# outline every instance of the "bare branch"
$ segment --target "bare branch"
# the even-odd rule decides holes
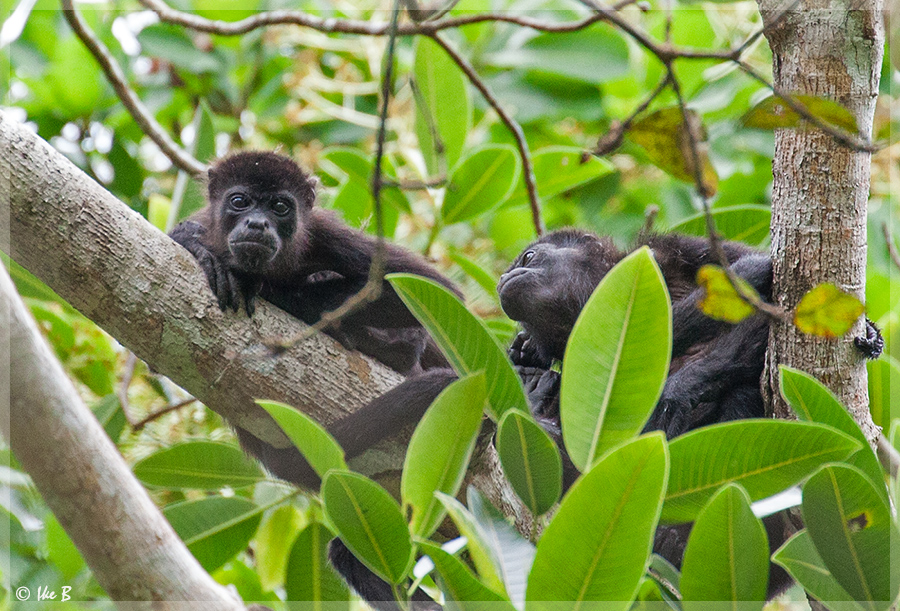
[[[543,235],[545,229],[541,215],[539,199],[531,156],[528,145],[521,127],[502,106],[469,62],[464,58],[448,43],[436,33],[430,36],[437,44],[441,46],[466,75],[470,81],[479,91],[488,103],[495,111],[514,137],[522,161],[524,180],[530,203],[533,222],[538,236]]]
[[[73,30],[101,67],[120,100],[143,131],[178,168],[192,175],[199,175],[206,171],[206,166],[194,158],[175,143],[129,86],[124,72],[103,42],[99,40],[82,19],[74,6],[73,0],[61,0],[64,15]]]
[[[891,477],[896,477],[900,468],[900,454],[883,434],[879,432],[876,442],[876,447],[877,453],[885,469],[889,471]]]
[[[276,25],[296,25],[327,33],[340,33],[373,36],[387,35],[390,29],[390,23],[346,19],[320,18],[301,11],[283,10],[265,12],[234,22],[212,20],[173,9],[160,0],[139,0],[142,5],[156,13],[162,21],[184,26],[197,31],[227,36],[241,35],[256,29]],[[432,35],[442,30],[489,22],[504,22],[530,28],[538,31],[562,33],[578,31],[607,18],[605,14],[595,14],[576,21],[557,23],[503,13],[486,13],[428,21],[400,24],[397,29],[397,36]]]
[[[167,414],[182,408],[197,401],[196,398],[191,397],[153,412],[131,426],[132,430],[135,432],[142,430],[147,424]]]
[[[887,222],[883,222],[882,225],[882,231],[887,243],[887,247],[892,261],[897,268],[900,269],[900,253],[898,253],[896,246],[893,240],[892,233]]]

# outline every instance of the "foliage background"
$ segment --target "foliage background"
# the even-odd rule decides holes
[[[117,1],[78,5],[85,19],[126,69],[130,84],[162,125],[202,160],[241,148],[281,150],[315,171],[321,180],[320,204],[335,209],[348,223],[372,231],[372,201],[367,178],[372,167],[384,38],[321,33],[291,26],[279,26],[232,37],[197,34],[153,21],[137,2]],[[657,206],[656,229],[675,227],[701,212],[691,185],[664,172],[634,136],[604,161],[594,159],[574,170],[582,151],[591,149],[613,121],[628,116],[660,82],[664,68],[622,33],[603,23],[573,34],[542,34],[510,24],[478,24],[445,33],[521,126],[535,160],[544,221],[549,229],[573,224],[611,235],[621,246],[631,243],[645,222],[649,206]],[[387,189],[384,202],[387,237],[425,254],[462,285],[469,304],[503,340],[515,330],[499,309],[492,287],[500,273],[535,234],[511,134],[458,69],[429,41],[399,38],[387,146],[387,174],[405,184],[452,177],[450,188]],[[202,203],[200,188],[175,169],[131,119],[92,58],[70,30],[54,1],[2,2],[5,23],[0,38],[4,107],[163,231]],[[6,260],[23,295],[83,395],[132,464],[186,438],[236,443],[220,418],[153,373],[27,273]],[[714,210],[742,206],[732,217],[735,228],[765,217],[770,198],[773,134],[743,127],[740,119],[768,91],[726,61],[679,59],[675,66],[690,107],[702,116],[708,136],[709,156],[719,178]],[[73,585],[76,601],[105,596],[8,451],[3,451],[0,485],[9,490],[9,565],[1,567],[6,601],[11,585]],[[900,298],[883,228],[897,229],[898,146],[893,144],[874,155],[869,218],[868,316],[883,327],[888,349],[870,383],[883,409],[888,405],[900,349]],[[213,574],[220,582],[234,584],[246,600],[271,600],[280,595],[292,538],[317,512],[301,495],[292,504],[261,513],[261,520],[229,535],[238,544]],[[754,2],[676,4],[670,37],[675,44],[713,51],[735,46],[762,26]],[[321,16],[387,20],[387,3],[178,0],[173,7],[230,22],[264,9],[300,8]],[[493,10],[552,20],[576,19],[583,12],[564,0],[461,0],[451,14]],[[874,129],[875,140],[890,140],[900,112],[895,98],[900,75],[887,50]],[[621,12],[659,39],[666,35],[665,3],[651,3],[647,12],[632,4]],[[250,499],[262,507],[287,494],[280,484],[265,481],[225,492],[225,498]],[[509,186],[460,203],[458,198],[478,187],[480,162],[487,158],[500,164],[496,183]],[[759,72],[770,74],[771,55],[761,36],[745,58]],[[153,490],[159,504],[204,500],[204,492]],[[434,122],[446,148],[446,155],[433,155],[428,122]],[[485,155],[469,174],[451,170],[480,151]],[[650,111],[675,103],[666,92],[651,104]],[[743,237],[765,248],[765,230]],[[702,234],[703,226],[689,223],[680,228]],[[137,427],[145,417],[179,406]]]

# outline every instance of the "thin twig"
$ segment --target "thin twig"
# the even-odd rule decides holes
[[[320,18],[301,11],[287,10],[268,11],[234,22],[212,20],[173,9],[160,0],[138,0],[142,5],[156,13],[162,21],[184,26],[197,31],[227,36],[241,35],[256,29],[276,25],[294,25],[306,27],[322,32],[377,36],[387,35],[390,30],[390,23],[347,19]],[[596,14],[575,21],[557,23],[503,13],[486,13],[442,19],[400,24],[397,29],[397,36],[432,35],[442,30],[489,22],[499,22],[513,24],[543,32],[565,33],[581,30],[592,24],[606,19],[606,15]]]
[[[142,430],[147,424],[167,414],[182,408],[196,401],[196,398],[189,398],[168,406],[157,411],[153,412],[141,420],[131,426],[132,430],[135,432]]]
[[[883,434],[879,432],[876,442],[877,453],[885,469],[889,470],[891,477],[896,477],[900,468],[900,454]]]
[[[891,230],[887,222],[882,222],[882,231],[886,241],[888,250],[892,261],[897,268],[900,269],[900,253],[898,253],[895,243],[894,243]]]
[[[598,156],[603,156],[619,148],[621,145],[625,132],[629,129],[636,118],[647,109],[652,102],[658,97],[670,82],[671,74],[667,71],[663,78],[654,90],[626,119],[620,122],[614,121],[610,124],[608,132],[599,137],[597,144],[591,153]],[[587,155],[583,153],[582,162],[587,161]]]
[[[758,295],[753,292],[746,291],[741,285],[740,280],[731,267],[730,263],[722,245],[722,239],[716,228],[710,205],[708,188],[703,178],[703,171],[702,160],[699,149],[699,136],[696,132],[696,123],[692,118],[682,95],[680,85],[670,64],[668,69],[673,90],[676,96],[681,113],[684,132],[688,139],[693,177],[698,194],[701,200],[711,249],[719,263],[725,272],[730,284],[741,299],[766,316],[771,320],[788,321],[788,314],[780,308],[762,301]]]
[[[324,313],[316,323],[286,339],[267,340],[264,345],[277,354],[303,342],[374,300],[380,297],[383,287],[385,267],[385,253],[381,194],[384,184],[382,180],[382,166],[387,128],[387,117],[390,98],[397,27],[400,13],[399,4],[400,0],[395,0],[391,22],[393,31],[389,37],[382,68],[380,122],[377,134],[376,153],[372,183],[377,240],[367,281],[361,290],[349,298],[339,307],[329,312]]]
[[[105,45],[93,32],[81,18],[80,14],[76,11],[73,0],[61,0],[64,16],[76,35],[90,52],[106,75],[120,100],[143,131],[178,168],[193,175],[198,175],[206,172],[206,166],[194,158],[175,143],[129,86],[124,72]]]
[[[732,60],[748,75],[772,91],[780,98],[793,110],[807,121],[829,135],[840,144],[852,150],[873,153],[877,152],[882,148],[869,141],[852,134],[824,121],[808,110],[806,106],[799,101],[792,95],[786,92],[772,83],[770,83],[751,66],[742,60]]]
[[[439,35],[435,33],[429,36],[440,46],[460,68],[488,103],[495,111],[514,137],[522,161],[524,180],[531,208],[533,222],[538,236],[543,235],[545,228],[542,220],[539,200],[531,155],[522,128],[505,110],[475,70],[473,66]]]

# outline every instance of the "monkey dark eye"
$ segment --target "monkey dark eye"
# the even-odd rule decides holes
[[[230,197],[229,202],[232,207],[236,209],[241,210],[249,207],[249,200],[243,195],[239,194],[235,194]]]
[[[283,216],[290,212],[291,208],[286,202],[279,200],[273,204],[272,208],[276,215]]]
[[[531,250],[529,250],[524,253],[522,257],[522,265],[527,265],[533,258],[535,254],[535,251]]]

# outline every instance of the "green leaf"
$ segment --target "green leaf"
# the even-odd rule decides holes
[[[573,189],[610,173],[615,169],[607,160],[592,157],[582,164],[581,157],[584,150],[574,147],[552,146],[535,151],[532,158],[534,173],[539,197],[544,200]],[[523,176],[513,193],[507,200],[504,208],[524,205],[528,205],[529,201]]]
[[[730,282],[724,269],[715,265],[703,265],[697,273],[697,283],[705,292],[703,297],[698,304],[699,309],[709,317],[731,323],[738,323],[754,313],[754,307],[742,299]],[[750,284],[738,276],[737,283],[746,294],[760,297]]]
[[[95,60],[82,43],[73,36],[59,37],[52,59],[48,64],[49,68],[42,80],[48,89],[54,105],[54,112],[73,119],[77,117],[90,117],[98,109],[103,99],[106,85],[102,79],[100,69]],[[52,35],[56,37],[56,33],[48,32],[44,35]]]
[[[828,338],[839,337],[848,331],[864,311],[864,306],[856,297],[842,291],[830,283],[824,283],[815,287],[802,297],[795,311],[794,321],[798,328],[804,333]]]
[[[758,245],[768,238],[771,218],[771,210],[768,206],[747,204],[713,209],[712,214],[718,232],[727,240],[739,241],[753,245]],[[707,229],[705,215],[701,213],[685,219],[670,227],[669,231],[691,235],[707,236]]]
[[[887,609],[898,594],[898,572],[896,567],[900,566],[900,538],[887,506],[864,474],[854,467],[843,465],[831,465],[821,469],[808,480],[803,488],[802,514],[808,531],[824,563],[836,580],[854,599],[873,611]]]
[[[361,475],[345,471],[331,470],[325,476],[320,489],[327,518],[336,527],[341,538],[354,555],[374,572],[390,583],[399,584],[404,580],[412,565],[413,553],[411,537],[405,520],[399,506],[385,489]]]
[[[438,582],[445,597],[445,605],[449,610],[472,611],[476,610],[487,611],[494,609],[501,611],[515,611],[513,607],[506,598],[485,586],[460,560],[432,543],[421,541],[419,546],[423,553],[428,555],[434,563],[439,577]]]
[[[197,48],[191,39],[178,27],[167,24],[155,24],[142,29],[137,37],[142,49],[142,55],[159,58],[167,61],[179,68],[193,74],[201,74],[221,71],[224,66],[223,58],[216,52],[208,52]]]
[[[44,520],[44,525],[46,541],[46,550],[47,558],[59,572],[65,580],[70,581],[86,566],[85,562],[79,551],[53,514],[48,512]]]
[[[583,309],[574,327],[565,353],[561,387],[561,415],[564,441],[571,460],[583,472],[606,451],[640,432],[658,400],[666,378],[671,350],[671,308],[664,280],[648,248],[643,247],[618,263],[603,279]]]
[[[474,449],[487,397],[483,372],[459,379],[443,390],[426,412],[414,431],[406,454],[401,483],[401,494],[404,506],[412,506],[410,529],[414,534],[423,537],[429,537],[443,520],[446,514],[444,507],[434,495],[436,491],[452,495],[458,492]]]
[[[719,488],[729,482],[740,483],[754,501],[770,496],[800,482],[824,463],[842,460],[860,448],[860,443],[845,434],[826,426],[812,423],[774,420],[744,420],[714,425],[695,430],[673,440],[669,444],[671,471],[662,518],[667,524],[694,520],[704,505]]]
[[[431,280],[409,274],[390,274],[386,277],[408,308],[429,332],[456,372],[461,376],[484,370],[490,407],[488,413],[494,421],[499,421],[506,409],[517,408],[527,412],[528,404],[519,377],[509,362],[504,348],[499,345],[483,321],[468,311],[460,300],[446,288]]]
[[[672,107],[659,110],[644,116],[633,123],[627,134],[629,138],[645,150],[651,162],[678,179],[695,183],[694,158],[687,130],[684,125],[681,107]],[[701,166],[704,189],[708,195],[714,195],[717,189],[718,177],[702,142],[698,144],[698,153]],[[700,117],[693,111],[688,111],[692,121],[701,122]]]
[[[330,207],[340,212],[343,219],[348,225],[357,228],[362,228],[369,233],[375,234],[377,229],[374,217],[374,201],[368,184],[350,175],[341,185],[331,202]],[[393,237],[398,219],[398,211],[391,206],[382,206],[384,230],[385,237]]]
[[[697,601],[759,601],[758,605],[749,606],[741,605],[741,610],[762,609],[766,596],[768,573],[768,542],[762,522],[752,512],[748,495],[739,485],[728,484],[717,492],[700,513],[691,531],[682,564],[681,585],[685,611],[709,609],[708,603],[696,604]],[[728,609],[737,608],[732,604],[727,604]]]
[[[624,76],[630,71],[628,46],[621,34],[613,28],[601,26],[567,33],[550,33],[540,34],[530,39],[520,48],[509,47],[504,50],[488,56],[487,61],[495,66],[507,68],[519,68],[552,74],[596,85]]]
[[[326,601],[335,602],[349,601],[350,595],[348,588],[332,568],[328,560],[327,553],[328,543],[335,536],[326,526],[316,523],[311,523],[297,537],[291,549],[287,564],[285,586],[287,600],[296,601],[322,602]],[[303,607],[312,611],[333,611],[337,606],[317,604]],[[344,604],[343,609],[349,608]]]
[[[139,461],[133,468],[135,476],[146,485],[170,489],[191,489],[216,490],[225,487],[239,488],[253,484],[266,478],[256,463],[250,459],[238,448],[232,445],[206,441],[189,441],[154,453]]]
[[[254,544],[256,568],[262,588],[267,591],[271,591],[285,583],[285,572],[291,547],[299,532],[306,525],[306,518],[294,504],[285,504],[276,508],[265,517],[256,534]]]
[[[253,502],[241,497],[209,497],[200,500],[179,502],[165,507],[163,513],[175,531],[207,572],[211,572],[220,567],[242,550],[246,549],[260,523],[262,509],[256,506]]]
[[[335,165],[338,169],[336,178],[346,177],[352,179],[365,189],[367,194],[363,201],[368,202],[366,209],[370,215],[374,209],[374,203],[369,185],[371,182],[374,169],[373,163],[365,153],[359,149],[348,147],[330,147],[323,151],[319,158],[322,165],[326,166],[329,162]],[[397,211],[411,213],[410,204],[403,191],[395,187],[382,188],[382,196],[383,202],[394,207]],[[390,162],[386,157],[383,161],[383,173],[390,177],[394,175]]]
[[[436,131],[442,145],[448,171],[454,167],[462,154],[466,136],[469,132],[472,120],[472,107],[466,79],[456,64],[436,43],[426,37],[418,37],[416,43],[413,76],[421,96],[416,105],[415,130],[428,172],[433,175],[439,174],[441,167],[437,145],[431,130]]]
[[[500,576],[500,561],[489,544],[487,538],[487,534],[483,532],[475,518],[456,498],[440,493],[435,494],[443,505],[462,536],[466,537],[468,553],[483,583],[490,589],[497,592],[506,592],[504,582]],[[533,559],[533,547],[531,556]]]
[[[337,441],[319,424],[308,416],[288,405],[272,401],[256,400],[257,404],[268,412],[321,478],[331,469],[340,470],[347,470],[344,454]]]
[[[451,251],[448,256],[454,262],[461,268],[463,272],[477,282],[487,296],[496,303],[499,303],[496,289],[497,283],[497,279],[474,261],[468,258],[458,251]]]
[[[763,100],[745,114],[742,120],[744,127],[764,129],[791,128],[800,126],[806,123],[805,119],[795,111],[780,96],[774,95]],[[852,113],[833,100],[807,95],[793,95],[792,98],[806,108],[810,114],[818,118],[827,124],[841,128],[853,134],[858,132],[857,122]]]
[[[809,593],[833,611],[862,611],[863,607],[854,601],[852,596],[838,584],[824,563],[814,545],[808,531],[804,529],[798,532],[782,545],[772,556],[772,560],[783,568]]]
[[[870,447],[867,439],[856,422],[839,401],[822,383],[804,372],[780,364],[780,386],[782,394],[800,420],[816,422],[830,426],[852,437],[861,444],[860,450],[850,456],[846,462],[857,467],[871,480],[883,501],[888,504],[888,494],[881,465],[877,457]]]
[[[667,479],[667,453],[665,439],[661,433],[655,432],[629,442],[606,455],[572,486],[541,538],[528,582],[526,610],[536,601],[607,601],[603,608],[611,611],[628,609],[637,593],[650,553]]]
[[[874,423],[887,431],[892,420],[900,416],[900,365],[891,355],[884,355],[881,359],[867,361],[869,400],[869,409]]]
[[[524,604],[527,580],[535,555],[534,545],[522,537],[518,532],[496,508],[473,485],[467,489],[467,500],[478,529],[481,540],[486,543],[492,559],[499,570],[505,590],[512,602],[519,608]]]
[[[495,445],[503,468],[503,472],[517,495],[534,515],[541,515],[550,510],[559,498],[562,491],[562,465],[559,451],[553,441],[542,427],[535,422],[531,417],[516,410],[509,410],[501,420],[496,437]]]
[[[451,174],[441,211],[444,223],[449,224],[469,220],[476,217],[501,204],[511,193],[519,173],[519,164],[514,147],[507,145],[489,145],[467,156]]]

